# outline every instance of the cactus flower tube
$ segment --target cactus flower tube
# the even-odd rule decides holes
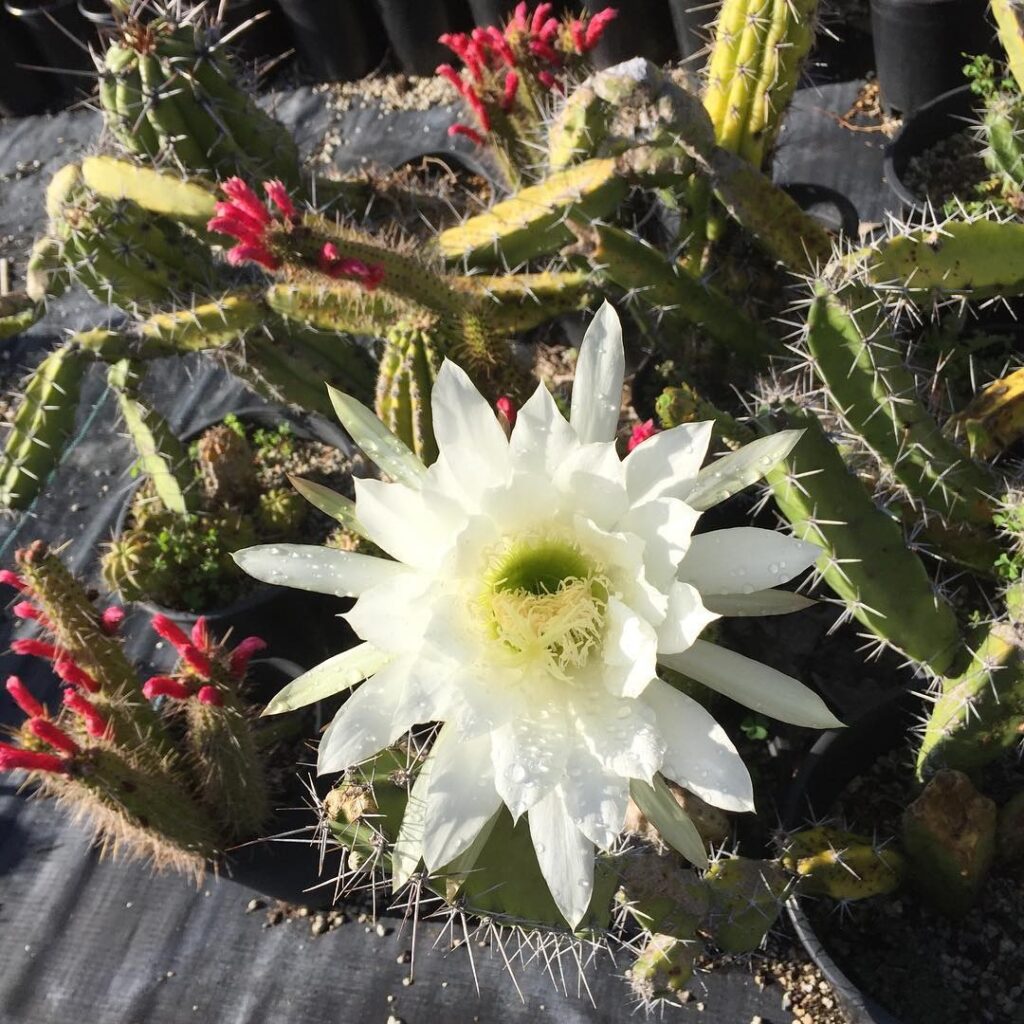
[[[518,411],[510,435],[462,370],[446,360],[431,394],[439,459],[427,468],[352,398],[334,393],[342,424],[392,481],[357,480],[353,523],[391,559],[300,545],[270,545],[244,549],[235,558],[248,573],[268,582],[358,598],[346,618],[364,643],[310,671],[276,697],[267,712],[282,711],[367,681],[349,697],[320,742],[319,772],[340,772],[385,748],[418,723],[443,723],[412,791],[394,858],[435,871],[465,852],[504,804],[516,819],[526,813],[539,866],[563,917],[575,928],[588,910],[593,888],[595,848],[608,849],[623,828],[630,793],[657,811],[667,777],[717,806],[739,812],[752,810],[751,777],[724,731],[700,704],[657,677],[661,663],[768,715],[812,728],[838,724],[819,697],[800,682],[761,664],[698,638],[717,617],[795,610],[808,602],[795,594],[771,589],[805,570],[820,553],[818,547],[771,531],[745,528],[692,535],[701,511],[759,478],[792,448],[799,431],[768,436],[702,469],[712,423],[686,424],[653,436],[621,460],[615,446],[625,360],[617,315],[606,303],[591,325],[581,348],[568,422],[542,385]],[[703,863],[703,846],[683,836],[681,852]]]

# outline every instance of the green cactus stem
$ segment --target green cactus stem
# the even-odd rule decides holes
[[[186,451],[164,419],[141,402],[138,392],[138,379],[130,362],[123,360],[111,366],[108,372],[108,383],[115,394],[121,414],[137,453],[136,471],[148,477],[162,506],[175,514],[184,516],[195,509],[196,503],[193,471]]]
[[[999,38],[1004,48],[1010,69],[1019,89],[1024,90],[1024,14],[1017,0],[990,0],[990,8],[996,22]]]
[[[812,415],[788,408],[784,417],[786,426],[805,431],[794,449],[766,478],[779,509],[792,526],[795,537],[821,545],[824,551],[816,566],[825,582],[846,604],[850,614],[885,642],[938,675],[951,667],[960,653],[961,642],[955,617],[949,605],[935,593],[920,558],[907,547],[901,524],[877,506],[861,482],[849,472],[842,457]]]
[[[701,950],[701,944],[695,941],[679,939],[671,935],[656,933],[648,937],[629,970],[629,979],[631,990],[645,1005],[660,1000],[670,1000],[678,995],[693,976],[696,957]]]
[[[782,351],[780,343],[769,331],[744,314],[734,301],[694,275],[681,262],[671,262],[654,247],[622,229],[603,223],[579,229],[579,244],[575,249],[586,254],[598,276],[630,295],[634,294],[659,317],[661,328],[671,338],[683,325],[692,325],[702,329],[729,351],[750,362],[761,362],[770,353]]]
[[[787,875],[776,862],[737,857],[721,859],[711,865],[704,877],[711,896],[711,907],[707,922],[707,927],[716,945],[727,953],[744,953],[756,950],[777,918],[789,886]]]
[[[0,295],[0,341],[16,336],[33,325],[41,316],[43,312],[43,306],[24,292],[13,292],[5,295]]]
[[[1017,369],[985,386],[970,402],[967,406],[949,420],[946,425],[947,429],[966,440],[972,456],[979,459],[993,459],[1017,443],[1024,435],[1024,369]]]
[[[904,488],[914,506],[934,512],[943,522],[986,530],[991,522],[994,479],[945,436],[917,397],[916,381],[903,364],[896,342],[875,328],[875,324],[862,325],[872,314],[871,297],[858,287],[847,293],[831,291],[825,284],[818,284],[807,318],[807,344],[816,372],[826,386],[833,405],[853,432],[876,454]]]
[[[976,790],[967,776],[958,771],[943,770],[937,773],[904,812],[902,822],[902,840],[911,864],[910,878],[939,909],[953,917],[963,917],[977,900],[994,858],[997,823],[997,808],[993,801]]]
[[[609,215],[620,205],[628,191],[627,180],[620,174],[615,158],[597,158],[555,173],[539,184],[530,186],[461,224],[441,232],[437,241],[441,253],[448,262],[463,262],[472,267],[516,266],[538,257],[550,254],[572,241],[572,233],[566,222],[569,217],[586,222]]]
[[[263,324],[271,315],[259,297],[244,293],[226,294],[215,300],[198,304],[189,308],[154,314],[139,323],[138,332],[144,342],[141,347],[147,355],[159,351],[167,354],[206,350],[230,344],[249,331]]]
[[[26,292],[33,301],[40,303],[47,297],[58,297],[64,293],[71,282],[61,256],[61,246],[58,240],[49,236],[43,236],[34,242],[26,267]]]
[[[504,275],[472,275],[450,279],[455,290],[472,298],[480,308],[480,316],[489,329],[504,334],[520,333],[541,325],[561,315],[585,309],[591,304],[594,296],[593,276],[583,271],[565,271]]]
[[[875,843],[869,838],[827,826],[816,826],[789,836],[780,859],[782,866],[797,876],[799,889],[802,894],[827,897],[838,901],[857,900],[888,894],[899,887],[906,873],[905,859],[896,848]]]
[[[29,377],[11,423],[0,460],[0,506],[13,509],[24,509],[32,502],[59,461],[65,444],[73,430],[81,383],[89,361],[67,344],[45,357]]]
[[[294,278],[285,283],[277,283],[270,286],[265,295],[267,305],[279,316],[296,323],[336,333],[367,334],[382,338],[396,319],[409,312],[408,306],[398,301],[388,293],[379,291],[369,293],[355,282],[335,281],[328,286],[323,281],[310,278]]]
[[[300,172],[297,145],[284,127],[264,112],[238,81],[225,55],[220,53],[205,30],[197,26],[177,25],[162,15],[143,24],[129,17],[121,21],[101,64],[100,103],[109,130],[127,152],[152,159],[172,157],[183,170],[220,177],[236,174],[259,178],[279,178],[294,187],[300,183]]]
[[[381,422],[427,465],[437,458],[437,447],[433,435],[430,397],[440,365],[440,357],[431,325],[406,320],[389,331],[381,359],[376,390],[375,410]]]
[[[939,684],[939,692],[927,721],[917,760],[919,778],[939,766],[971,771],[988,763],[1019,743],[1024,727],[1024,666],[1021,662],[1019,644],[1014,626],[1008,622],[997,622],[986,630],[973,645],[970,664],[960,674],[944,677]]]

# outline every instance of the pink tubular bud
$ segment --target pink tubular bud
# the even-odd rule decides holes
[[[200,616],[193,625],[191,631],[191,643],[202,652],[209,651],[210,643],[207,620],[205,616]]]
[[[179,626],[163,614],[156,614],[151,621],[152,627],[160,637],[166,640],[174,646],[180,656],[193,671],[204,679],[209,679],[212,672],[212,666],[208,657],[192,643],[190,639]]]
[[[477,117],[483,132],[487,133],[491,131],[491,125],[490,116],[484,103],[480,96],[475,92],[471,90],[465,94],[466,101],[473,110]]]
[[[528,4],[526,0],[522,0],[516,7],[509,25],[518,29],[523,30],[527,29],[527,20]]]
[[[149,701],[161,697],[166,697],[178,700],[188,700],[192,695],[192,691],[182,680],[166,676],[154,676],[144,683],[142,689],[143,694]]]
[[[104,609],[100,617],[100,628],[107,635],[115,635],[119,630],[126,616],[125,610],[121,607],[112,605]]]
[[[0,743],[0,771],[10,771],[18,769],[61,774],[68,772],[68,764],[63,758],[53,754],[23,749],[6,743]]]
[[[538,37],[541,41],[550,45],[557,35],[561,24],[557,18],[552,17],[546,21],[538,33]]]
[[[593,16],[590,20],[586,30],[585,43],[583,53],[591,50],[600,40],[606,28],[618,15],[618,10],[614,8],[605,8]]]
[[[508,396],[500,396],[495,403],[495,407],[500,420],[504,420],[508,427],[509,432],[515,425],[517,415],[517,411],[513,402]]]
[[[550,91],[559,89],[559,84],[555,78],[550,72],[543,70],[537,73],[537,79],[544,88]]]
[[[226,255],[228,262],[235,267],[248,262],[254,262],[272,271],[278,270],[280,263],[263,245],[240,244],[232,248]]]
[[[54,660],[60,657],[62,652],[53,644],[36,639],[17,639],[11,642],[11,648],[16,654],[39,657],[49,660]]]
[[[284,217],[291,221],[298,217],[298,212],[284,184],[280,180],[274,179],[263,183],[264,190],[270,201]]]
[[[229,663],[229,670],[234,679],[240,679],[245,675],[249,662],[254,655],[266,649],[268,644],[261,638],[257,636],[251,636],[242,640],[231,652]]]
[[[492,49],[508,67],[513,68],[517,66],[517,60],[514,52],[505,37],[500,30],[493,26],[489,26],[486,30],[488,37],[488,42]]]
[[[76,691],[66,690],[63,697],[64,704],[82,719],[88,734],[95,739],[111,739],[113,734],[110,724],[107,719],[91,702]]]
[[[503,97],[501,103],[502,110],[507,112],[514,104],[519,84],[519,77],[515,71],[510,71],[505,75]]]
[[[0,583],[14,588],[19,591],[24,591],[27,586],[23,579],[14,572],[8,569],[2,569],[0,572]]]
[[[74,756],[80,753],[80,749],[77,743],[61,729],[52,722],[44,718],[34,717],[27,722],[27,727],[32,734],[43,743],[70,756]]]
[[[28,717],[45,717],[46,711],[39,701],[34,697],[19,677],[11,675],[7,680],[5,685],[8,692],[22,711]]]
[[[54,671],[62,681],[91,693],[99,693],[100,687],[96,680],[67,656],[57,657],[53,664]]]
[[[215,204],[216,219],[228,221],[234,224],[235,228],[227,231],[227,233],[259,241],[264,235],[269,225],[262,220],[255,218],[244,209],[234,204],[221,201]]]
[[[586,33],[582,22],[578,19],[572,19],[569,24],[569,30],[573,45],[577,53],[582,54],[586,51]]]
[[[548,64],[557,67],[560,63],[560,58],[556,51],[546,42],[539,39],[529,41],[528,48],[533,55],[539,58]]]
[[[14,615],[22,619],[38,621],[45,626],[49,627],[49,621],[43,612],[29,601],[24,600],[15,604],[12,610]]]
[[[223,699],[221,694],[217,688],[211,685],[202,686],[196,695],[199,702],[205,705],[215,707],[219,707],[223,706]]]
[[[535,34],[539,32],[553,9],[553,3],[547,2],[538,5],[533,14],[530,28],[531,32]]]
[[[461,78],[454,68],[448,64],[441,64],[436,69],[436,74],[445,79],[462,95],[464,91],[465,86]]]
[[[381,265],[368,264],[359,259],[342,256],[334,242],[326,242],[318,255],[318,267],[322,273],[333,279],[345,278],[358,281],[366,291],[372,291],[379,287],[387,273]]]
[[[484,138],[474,129],[469,126],[461,124],[453,124],[448,129],[448,133],[449,137],[463,136],[467,138],[475,144],[479,146],[484,146]]]
[[[271,222],[271,215],[256,193],[241,179],[237,177],[232,177],[223,182],[221,189],[232,200],[235,205],[259,224],[266,225]]]
[[[650,419],[642,423],[636,424],[633,428],[627,443],[627,449],[630,453],[639,445],[659,432],[652,419]]]

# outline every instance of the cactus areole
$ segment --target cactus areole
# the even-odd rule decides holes
[[[805,606],[799,596],[766,592],[806,569],[821,554],[816,546],[766,530],[743,528],[692,535],[701,511],[759,478],[790,450],[800,432],[771,435],[702,469],[712,423],[687,424],[659,433],[620,459],[615,444],[625,363],[619,321],[607,303],[592,322],[581,349],[568,422],[543,386],[521,407],[508,437],[492,408],[455,364],[445,361],[432,391],[433,423],[440,456],[427,468],[360,404],[339,392],[333,395],[342,423],[390,480],[357,480],[355,523],[390,559],[295,544],[248,548],[235,555],[242,568],[263,581],[358,598],[346,619],[365,643],[326,662],[292,683],[267,709],[272,714],[366,682],[349,698],[320,742],[319,772],[339,772],[373,755],[419,723],[443,723],[414,786],[393,856],[396,884],[423,863],[432,872],[464,854],[504,806],[528,820],[539,867],[563,916],[574,927],[584,918],[593,892],[595,846],[608,850],[622,829],[631,790],[655,815],[677,805],[659,799],[665,776],[723,809],[752,810],[752,781],[726,734],[702,706],[657,677],[660,663],[777,719],[816,728],[837,722],[814,692],[771,668],[699,639],[702,630],[721,615],[750,615]],[[692,861],[707,862],[691,822],[677,819],[660,828]]]

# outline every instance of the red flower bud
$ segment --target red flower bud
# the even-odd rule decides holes
[[[54,644],[36,639],[17,639],[11,642],[11,648],[16,654],[39,657],[51,660],[59,658],[62,653]]]
[[[115,635],[118,631],[126,616],[125,610],[121,607],[112,605],[105,608],[100,617],[100,626],[103,632],[108,635]]]
[[[86,698],[76,691],[66,690],[63,696],[63,702],[68,708],[81,717],[88,733],[93,738],[110,740],[113,735],[113,731],[106,717]]]
[[[53,754],[19,748],[6,743],[0,743],[0,771],[11,771],[17,769],[55,773],[66,773],[69,767],[65,759]]]
[[[504,86],[504,91],[501,106],[503,111],[508,111],[514,103],[519,83],[519,78],[515,71],[510,71],[505,75]]]
[[[197,699],[205,705],[216,707],[221,707],[223,704],[223,699],[221,694],[217,688],[211,685],[205,685],[197,692]]]
[[[34,717],[27,722],[27,728],[36,738],[50,746],[70,756],[76,755],[81,752],[78,744],[61,729],[52,722],[44,718]]]
[[[547,2],[538,5],[533,14],[530,28],[532,33],[538,33],[553,9],[553,3]]]
[[[192,695],[192,690],[181,680],[166,676],[153,676],[143,684],[142,691],[145,697],[150,701],[159,697],[167,697],[177,700],[188,700]]]
[[[627,449],[630,453],[639,445],[659,432],[652,419],[650,419],[642,423],[636,424],[633,428],[627,443]]]
[[[522,0],[516,7],[512,18],[509,23],[509,27],[514,27],[521,30],[527,29],[527,17],[528,5],[526,0]]]
[[[49,629],[50,624],[48,619],[43,611],[38,608],[29,601],[24,600],[15,604],[12,610],[14,615],[22,619],[38,621]]]
[[[517,411],[511,399],[507,396],[501,396],[496,400],[495,405],[499,418],[504,420],[507,423],[509,431],[514,427],[517,415]]]
[[[264,189],[269,199],[283,216],[290,221],[298,218],[298,212],[286,188],[280,180],[274,179],[263,183]]]
[[[485,142],[484,138],[474,129],[466,125],[460,124],[453,124],[448,129],[448,133],[449,137],[464,136],[478,146],[483,146]]]
[[[258,223],[264,225],[270,224],[272,218],[269,212],[257,195],[243,180],[237,177],[232,177],[223,182],[221,189],[232,200],[234,205]]]
[[[98,693],[101,687],[93,677],[64,654],[53,662],[53,667],[55,672],[61,680],[69,684],[80,688],[90,693]]]
[[[45,717],[46,711],[39,701],[34,697],[19,677],[11,675],[6,682],[6,688],[20,709],[29,717]]]
[[[238,266],[248,262],[254,262],[271,271],[277,270],[281,262],[275,257],[263,245],[241,244],[234,247],[227,252],[226,257],[229,263],[234,266]]]
[[[266,649],[267,643],[261,638],[257,636],[251,636],[242,640],[230,654],[229,670],[234,679],[241,679],[245,674],[250,660],[252,656]]]
[[[208,657],[194,645],[181,628],[166,616],[161,613],[154,616],[151,621],[152,628],[156,631],[159,636],[172,644],[189,667],[204,679],[209,679],[212,672],[212,666]]]
[[[207,620],[205,616],[200,616],[193,625],[191,632],[191,641],[193,645],[203,652],[208,651],[210,646],[210,640],[208,631]]]
[[[2,569],[0,572],[0,583],[4,584],[13,588],[20,592],[26,590],[27,586],[23,579],[14,572],[8,569]]]
[[[591,18],[586,30],[584,52],[591,50],[598,43],[607,27],[618,15],[618,10],[614,8],[605,8]]]

